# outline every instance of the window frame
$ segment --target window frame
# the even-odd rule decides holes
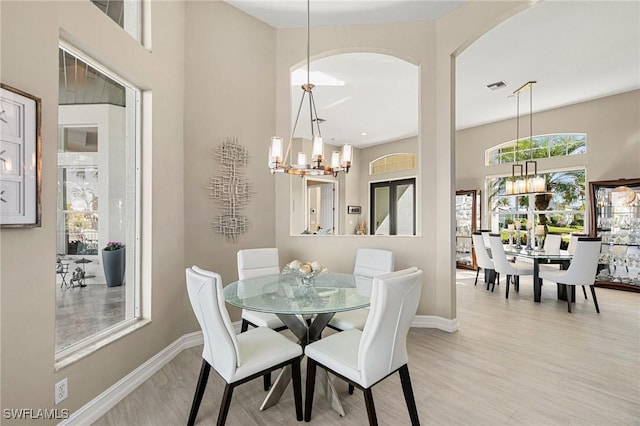
[[[369,182],[370,212],[370,227],[369,231],[370,235],[399,236],[417,236],[416,228],[417,206],[416,196],[417,188],[417,181],[416,177],[408,177],[399,179],[378,181]],[[389,234],[376,234],[374,225],[375,221],[375,188],[389,187],[389,201],[396,200],[396,190],[399,185],[412,185],[413,193],[413,208],[412,223],[413,233],[397,235],[397,203],[391,202],[389,206]]]

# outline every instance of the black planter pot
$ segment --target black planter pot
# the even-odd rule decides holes
[[[113,287],[120,286],[124,283],[125,273],[125,247],[120,249],[111,251],[102,250],[102,254],[103,266],[108,287]]]

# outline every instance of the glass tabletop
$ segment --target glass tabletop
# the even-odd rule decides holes
[[[511,247],[505,246],[505,253],[508,255],[513,255],[531,259],[540,259],[561,260],[565,260],[570,261],[573,256],[566,251],[562,250],[544,251],[546,250],[528,250],[524,248],[520,249],[516,249],[515,247]]]
[[[371,278],[362,277],[349,274],[328,273],[317,276],[314,285],[309,286],[301,285],[298,277],[293,274],[275,274],[241,280],[228,284],[223,290],[225,301],[230,304],[237,307],[261,312],[287,314],[314,314],[338,312],[362,308],[370,305]]]

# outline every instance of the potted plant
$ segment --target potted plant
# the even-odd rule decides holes
[[[109,287],[121,286],[124,282],[125,274],[125,247],[123,243],[119,242],[108,242],[107,246],[102,251],[103,267],[108,288]]]

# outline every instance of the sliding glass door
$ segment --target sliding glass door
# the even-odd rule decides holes
[[[391,181],[371,183],[370,189],[371,207],[371,235],[415,235],[415,219],[416,215],[415,194],[415,178]]]

